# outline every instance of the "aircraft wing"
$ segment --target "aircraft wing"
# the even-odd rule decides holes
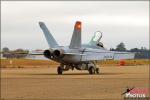
[[[92,61],[97,60],[95,61],[102,60],[107,60],[112,59],[116,60],[125,59],[134,59],[135,54],[133,53],[127,52],[123,52],[109,51],[103,51],[105,50],[98,52],[90,51],[88,52],[84,55],[82,55],[82,61]]]
[[[135,55],[135,53],[127,52],[114,52],[114,60],[125,59],[134,59]]]

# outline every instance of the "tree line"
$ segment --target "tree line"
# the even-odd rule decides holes
[[[8,58],[23,58],[27,56],[29,52],[29,50],[18,49],[14,50],[9,50],[9,48],[8,47],[4,47],[1,52],[3,55],[3,57]]]
[[[117,45],[115,49],[114,48],[110,48],[110,51],[114,51],[127,52],[131,52],[135,53],[135,59],[150,59],[150,50],[149,50],[145,47],[141,47],[140,49],[138,48],[133,48],[129,50],[127,50],[124,43],[122,41],[121,43]]]

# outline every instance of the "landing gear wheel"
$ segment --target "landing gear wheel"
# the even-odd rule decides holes
[[[59,66],[57,69],[57,72],[59,75],[62,74],[63,70],[63,68]]]
[[[95,70],[93,66],[92,65],[89,69],[89,74],[95,74]]]
[[[99,68],[96,68],[96,73],[99,74]]]

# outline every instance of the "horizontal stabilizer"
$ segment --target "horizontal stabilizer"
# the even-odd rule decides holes
[[[43,51],[33,51],[29,52],[29,54],[25,57],[26,59],[39,60],[47,60],[49,59],[43,56],[44,55],[43,52],[45,51],[41,50]]]
[[[24,58],[26,59],[37,60],[50,60],[42,55],[28,55]]]
[[[87,54],[83,54],[75,53],[65,53],[65,55],[76,55],[85,56]]]

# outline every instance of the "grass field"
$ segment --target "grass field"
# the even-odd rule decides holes
[[[36,67],[34,68],[39,67],[46,67],[57,66],[60,64],[50,60],[38,60],[22,59],[1,59],[1,68],[20,68],[33,67],[31,68]],[[139,59],[141,60],[137,59],[139,60],[124,60],[125,64],[124,66],[129,66],[144,65],[148,65],[150,60],[148,59]],[[118,60],[108,60],[104,61],[101,61],[97,62],[98,65],[103,66],[120,66],[120,61]]]
[[[108,60],[99,62],[97,63],[103,66],[120,66],[121,61],[123,61],[125,66],[130,66],[143,65],[149,65],[150,63],[150,59],[135,59],[131,60]]]
[[[1,59],[1,67],[4,68],[9,68],[7,67],[12,68],[16,68],[31,67],[48,67],[52,65],[55,66],[53,65],[58,65],[58,63],[52,61],[44,60],[37,60],[23,59]]]

